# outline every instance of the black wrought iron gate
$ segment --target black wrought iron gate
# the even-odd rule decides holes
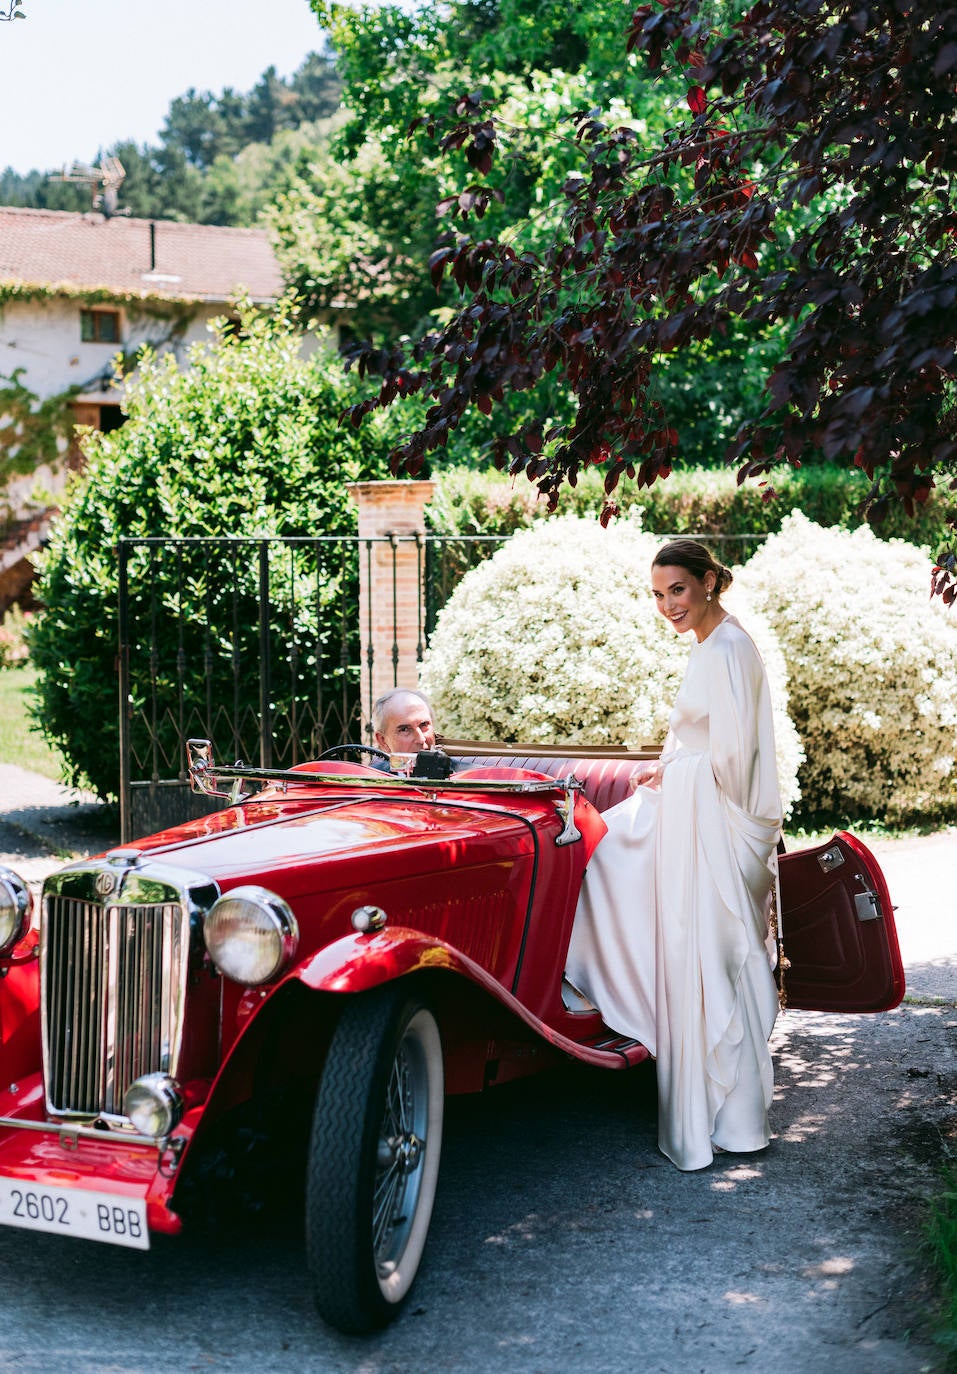
[[[121,539],[118,544],[119,626],[120,829],[124,841],[211,809],[209,800],[189,793],[183,742],[190,737],[211,738],[221,760],[243,760],[265,767],[288,767],[316,756],[330,745],[361,738],[361,723],[372,702],[360,702],[361,665],[371,669],[373,645],[360,643],[360,598],[371,596],[371,581],[362,574],[375,543],[387,544],[395,555],[399,545],[413,539],[420,547],[424,577],[418,584],[423,647],[441,606],[463,571],[499,546],[502,538],[413,535],[372,540],[356,536]]]

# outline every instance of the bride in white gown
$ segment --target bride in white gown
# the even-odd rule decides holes
[[[732,575],[696,540],[675,540],[658,551],[652,569],[652,588],[658,607],[678,632],[696,636],[661,756],[629,799],[604,814],[608,828],[588,866],[566,960],[568,980],[598,1007],[609,1027],[639,1039],[656,1058],[659,1102],[659,1148],[682,1170],[710,1165],[715,1147],[739,1153],[765,1148],[773,1080],[768,1040],[779,1005],[767,949],[767,906],[782,818],[777,776],[771,705],[765,669],[753,641],[719,601]]]

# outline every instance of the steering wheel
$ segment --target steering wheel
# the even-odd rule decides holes
[[[360,743],[345,743],[328,749],[318,756],[320,760],[337,758],[350,753],[358,753],[376,756],[388,762],[390,755],[377,747]]]

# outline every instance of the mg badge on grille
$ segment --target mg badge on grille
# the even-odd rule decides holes
[[[114,890],[117,884],[116,875],[109,871],[101,871],[96,875],[95,882],[95,890],[99,896],[105,897],[111,894]]]

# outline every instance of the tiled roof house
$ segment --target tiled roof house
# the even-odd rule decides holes
[[[206,338],[209,319],[227,312],[240,294],[262,305],[275,301],[283,289],[280,274],[266,231],[78,213],[0,207],[0,613],[24,592],[33,574],[27,558],[44,539],[48,521],[77,451],[63,442],[59,459],[31,464],[23,456],[24,424],[43,401],[62,395],[75,423],[108,429],[122,423],[121,397],[111,386],[113,356],[119,351],[132,355],[143,342],[182,358],[193,341]]]
[[[270,302],[281,292],[281,276],[266,233],[259,229],[234,228],[62,212],[0,207],[0,285],[19,284],[72,294],[80,290],[108,290],[119,299],[166,300],[220,304],[228,303],[242,289],[255,301]]]

